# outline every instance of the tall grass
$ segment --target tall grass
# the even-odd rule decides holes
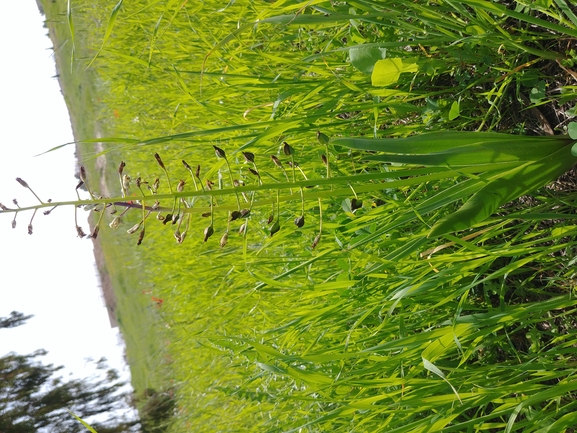
[[[562,137],[515,139],[519,157],[506,159],[509,140],[494,154],[479,152],[460,165],[445,154],[438,165],[425,157],[348,137],[402,137],[448,129],[495,131],[525,135],[540,131],[563,132],[567,122],[551,126],[531,110],[545,105],[558,108],[574,99],[574,89],[566,84],[549,93],[539,91],[574,60],[565,44],[577,35],[577,20],[569,4],[559,0],[547,7],[474,1],[380,3],[363,0],[345,3],[317,2],[119,2],[115,5],[73,0],[64,19],[75,32],[75,62],[96,73],[100,113],[95,125],[105,133],[105,153],[109,168],[127,162],[122,174],[160,185],[154,194],[131,183],[128,193],[147,207],[160,200],[163,222],[148,218],[134,232],[130,254],[138,265],[132,296],[152,295],[161,302],[160,312],[178,407],[171,431],[562,431],[575,425],[574,282],[575,194],[546,188],[517,200],[572,167],[571,140]],[[490,184],[498,197],[481,218],[450,222],[460,205]],[[116,196],[99,202],[124,201],[115,168],[106,175]],[[147,210],[138,205],[125,216],[125,230],[140,222]],[[87,167],[93,141],[80,142]],[[561,149],[564,153],[549,172],[548,157]],[[250,209],[250,214],[234,218],[239,209]],[[540,154],[547,142],[556,149]],[[174,225],[166,215],[181,215]]]

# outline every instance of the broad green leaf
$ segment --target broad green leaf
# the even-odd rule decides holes
[[[568,145],[571,141],[566,137],[528,137],[494,133],[460,132],[448,131],[443,132],[424,134],[401,139],[389,138],[380,139],[348,138],[336,139],[331,142],[334,144],[356,149],[381,152],[380,154],[367,156],[366,160],[433,166],[441,166],[458,167],[482,165],[499,163],[533,161],[543,158]]]
[[[487,184],[470,198],[457,212],[453,213],[437,222],[430,231],[428,237],[436,237],[448,233],[466,229],[486,219],[504,204],[518,197],[529,193],[555,179],[570,169],[577,161],[571,156],[569,147],[564,147],[556,152],[536,162],[528,162],[521,166],[493,176],[489,179]]]
[[[451,108],[449,114],[449,120],[453,120],[460,116],[460,102],[458,101],[454,101],[451,106]]]
[[[570,122],[568,126],[568,134],[572,139],[577,140],[577,122]]]
[[[397,82],[402,72],[415,72],[419,69],[416,63],[404,63],[402,58],[393,58],[391,59],[385,59],[377,61],[374,66],[371,77],[373,86],[388,86]]]
[[[350,49],[349,54],[350,61],[353,66],[360,71],[367,74],[371,74],[372,71],[376,62],[385,58],[386,54],[386,48],[371,46],[366,47],[361,45]]]

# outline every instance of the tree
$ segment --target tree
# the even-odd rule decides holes
[[[87,430],[69,413],[71,412],[85,419],[96,416],[101,419],[108,414],[108,420],[92,422],[92,426],[100,433],[116,433],[138,431],[139,421],[135,419],[127,419],[118,413],[128,408],[128,393],[122,389],[125,384],[118,381],[118,373],[112,369],[108,369],[105,379],[76,379],[65,381],[56,373],[64,367],[43,364],[39,358],[46,354],[46,350],[39,350],[31,354],[25,355],[10,353],[0,358],[0,433],[64,432],[79,433]],[[28,317],[14,311],[9,318],[0,318],[0,327],[13,327],[24,323]],[[104,358],[96,363],[101,368],[105,367]]]

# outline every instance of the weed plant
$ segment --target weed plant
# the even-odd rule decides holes
[[[79,142],[85,157],[81,183],[89,187],[91,198],[9,209],[5,213],[72,205],[98,210],[97,221],[130,232],[140,279],[133,296],[152,295],[165,327],[165,361],[170,367],[178,404],[170,431],[361,431],[374,432],[571,431],[575,423],[575,272],[575,190],[542,188],[574,166],[571,118],[574,87],[558,77],[572,75],[577,19],[572,5],[564,1],[496,3],[476,0],[416,2],[230,2],[120,2],[113,8],[100,2],[71,1],[63,20],[73,31],[74,61],[96,72],[101,100],[97,125],[109,138]],[[104,142],[110,197],[104,197],[89,158],[92,144]]]

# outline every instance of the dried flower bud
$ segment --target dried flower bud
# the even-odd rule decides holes
[[[158,191],[159,185],[159,178],[156,178],[152,186],[152,192],[155,193]]]
[[[242,152],[242,153],[244,157],[247,162],[254,163],[255,161],[255,157],[254,153],[248,152]]]
[[[180,218],[180,214],[175,214],[177,215],[173,215],[172,219],[172,223],[173,225],[177,223],[177,222]]]
[[[209,190],[213,190],[212,189],[214,185],[214,182],[210,180],[207,180],[206,182],[206,186]]]
[[[198,164],[195,172],[195,177],[199,179],[200,181],[200,174],[201,166],[199,165]]]
[[[19,183],[24,187],[27,188],[29,188],[28,184],[22,179],[18,177],[17,176],[16,181]]]
[[[121,175],[122,177],[123,171],[126,165],[124,161],[121,161],[120,165],[119,166],[118,171],[119,175]]]
[[[140,175],[137,179],[136,177],[135,183],[138,189],[139,187],[140,189],[142,182]]]
[[[314,240],[311,247],[312,247],[313,250],[318,244],[320,240],[321,236],[320,232],[314,239]]]
[[[274,214],[270,214],[267,221],[267,224],[269,224],[273,221],[274,217]]]
[[[305,222],[304,215],[302,215],[298,217],[294,220],[295,225],[299,228],[301,228],[303,227]]]
[[[96,226],[93,231],[90,235],[89,237],[93,239],[96,239],[98,235],[99,231],[99,226]]]
[[[86,170],[84,166],[81,166],[80,169],[80,179],[82,182],[86,182],[87,177],[86,172]]]
[[[233,221],[241,217],[241,212],[237,210],[238,211],[232,211],[230,214],[230,216],[229,221]]]
[[[322,154],[321,157],[323,163],[326,167],[328,165],[328,161],[326,155]]]
[[[226,158],[226,154],[225,154],[224,150],[214,145],[213,146],[213,147],[215,151],[216,156],[222,158]]]
[[[131,177],[127,175],[124,175],[123,178],[123,187],[125,190],[129,189],[131,180]]]
[[[248,224],[244,223],[239,227],[239,229],[238,233],[241,235],[244,235],[246,232],[247,225]]]
[[[211,212],[210,211],[208,212],[203,213],[202,212],[201,217],[206,218],[211,216]]]
[[[236,179],[234,179],[233,182],[233,186],[235,187],[239,187],[240,185],[240,181]]]
[[[116,217],[115,217],[109,225],[110,228],[115,229],[119,227],[122,222],[122,218],[118,216]]]
[[[33,228],[32,224],[29,224],[28,227],[28,234],[31,235],[33,234]]]
[[[351,201],[351,210],[354,211],[360,208],[362,208],[362,201],[355,198],[354,197]]]
[[[222,248],[227,244],[228,238],[228,231],[226,231],[223,235],[220,241],[220,247]]]
[[[156,219],[160,221],[164,221],[165,218],[164,215],[163,216],[160,212],[156,215]]]
[[[291,161],[287,161],[287,164],[291,167],[295,167],[295,168],[299,166],[299,164],[295,161],[296,162]]]
[[[163,221],[163,225],[166,225],[167,223],[172,221],[173,214],[172,216],[172,214],[168,214],[164,217]]]
[[[159,208],[160,207],[160,203],[157,199],[153,205],[152,204],[152,209],[155,210]]]
[[[283,143],[283,151],[285,155],[289,156],[293,154],[294,154],[294,150],[286,141],[284,142]]]
[[[16,205],[18,208],[19,206],[17,199],[13,199],[12,201],[14,205]]]
[[[241,218],[247,218],[250,214],[250,209],[242,209],[241,212]]]
[[[179,192],[183,192],[184,188],[184,187],[186,183],[184,180],[180,180],[177,186],[177,191]]]
[[[140,232],[139,237],[137,241],[137,245],[141,245],[142,242],[145,234],[145,228],[141,228],[143,229]]]
[[[77,225],[76,228],[77,234],[79,238],[82,238],[86,236],[86,235],[81,227]]]
[[[321,144],[325,145],[329,143],[329,137],[323,133],[319,131],[318,130],[316,134],[318,142]]]
[[[129,229],[127,231],[128,234],[133,234],[140,228],[141,224],[140,222],[136,224]]]
[[[182,244],[184,241],[186,237],[187,233],[186,231],[182,233],[181,232],[179,239],[176,241],[180,244]]]
[[[249,171],[254,175],[258,177],[260,177],[260,175],[257,170],[255,170],[251,168],[249,168]]]
[[[11,225],[13,229],[16,228],[16,219],[12,219],[14,220],[12,221]]]
[[[277,220],[270,229],[270,235],[271,237],[280,230],[280,224],[278,220]]]
[[[184,160],[182,160],[183,166],[184,164],[185,169],[191,172],[192,170],[189,164]]]
[[[204,242],[206,242],[210,236],[212,236],[214,232],[213,226],[211,225],[207,227],[206,227],[204,231]]]
[[[154,156],[157,162],[162,169],[165,170],[165,166],[159,154],[157,153],[155,153]]]
[[[282,168],[282,163],[275,155],[271,155],[271,158],[275,164],[276,165],[281,168]]]
[[[4,211],[6,211],[9,209],[6,206],[1,203],[0,204],[0,209]],[[16,202],[16,199],[14,199],[13,202]]]

